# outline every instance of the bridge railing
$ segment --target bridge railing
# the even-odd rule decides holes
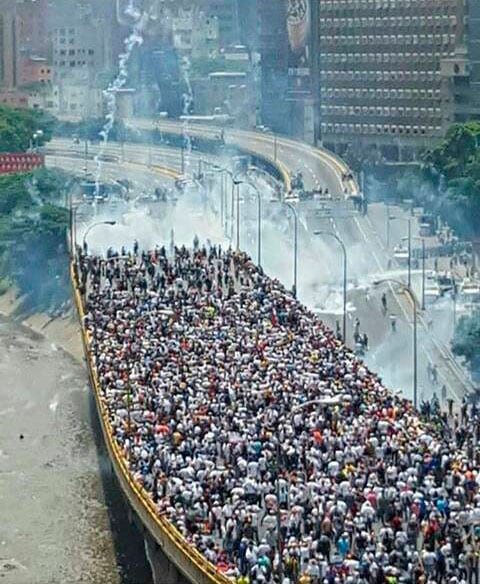
[[[119,446],[114,439],[105,397],[103,396],[91,352],[89,334],[85,327],[85,310],[84,303],[80,289],[76,265],[72,260],[70,267],[74,298],[81,326],[81,336],[90,380],[99,416],[104,439],[113,468],[126,497],[139,517],[144,527],[161,548],[168,558],[189,581],[195,584],[232,584],[232,580],[223,574],[183,537],[181,533],[164,517],[160,516],[153,501],[144,489],[134,481],[128,468],[128,464]]]

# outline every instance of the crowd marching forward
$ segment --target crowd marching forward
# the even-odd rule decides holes
[[[437,401],[422,404],[421,412],[414,411],[411,403],[386,389],[380,380],[321,322],[276,281],[269,278],[244,254],[214,246],[204,248],[195,241],[193,249],[175,248],[169,253],[163,248],[120,255],[110,250],[105,258],[79,253],[78,273],[86,305],[85,326],[91,334],[90,348],[108,409],[113,436],[122,449],[134,479],[145,489],[158,509],[213,565],[239,583],[315,584],[478,583],[478,544],[480,536],[479,450],[480,416],[475,406],[464,405],[459,413],[442,413]]]

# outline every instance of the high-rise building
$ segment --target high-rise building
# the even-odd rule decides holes
[[[442,59],[441,68],[443,87],[443,107],[445,124],[468,121],[473,118],[480,119],[480,3],[476,0],[464,0],[464,5],[460,4],[458,17],[459,25],[456,30],[456,48],[453,57]]]
[[[239,0],[201,0],[199,4],[209,17],[213,17],[218,19],[219,29],[219,39],[221,45],[225,46],[240,43],[240,27],[239,14],[240,10],[244,10],[244,7],[239,8]]]
[[[320,42],[321,134],[325,145],[341,153],[353,145],[358,148],[374,146],[387,158],[412,158],[419,149],[441,138],[451,123],[480,116],[479,88],[480,78],[480,7],[477,0],[320,0],[316,34]]]
[[[260,39],[259,44],[261,59],[261,97],[260,116],[262,124],[277,132],[290,133],[290,123],[288,113],[288,104],[286,100],[288,88],[288,40],[286,14],[286,3],[282,0],[260,0],[258,6],[260,26]]]
[[[23,83],[25,78],[29,79],[31,77],[29,73],[32,67],[32,59],[37,58],[46,59],[48,55],[48,38],[46,26],[47,12],[47,0],[0,0],[0,85],[4,89],[12,90]]]
[[[17,85],[16,40],[15,13],[15,5],[13,0],[0,0],[0,85],[4,90],[13,88]]]
[[[261,73],[261,115],[262,123],[275,131],[290,134],[311,143],[317,143],[319,135],[319,98],[320,86],[318,78],[319,73],[317,28],[314,23],[318,22],[318,3],[314,0],[259,0],[260,35]]]
[[[251,50],[255,51],[258,50],[260,29],[259,6],[261,0],[242,0],[239,9],[239,30],[240,42]]]

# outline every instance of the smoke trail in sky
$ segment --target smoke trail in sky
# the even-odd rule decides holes
[[[103,165],[102,161],[108,142],[110,133],[114,125],[117,111],[117,94],[126,84],[128,77],[128,66],[132,53],[136,46],[140,46],[143,42],[143,32],[149,20],[149,12],[142,12],[135,7],[133,0],[130,0],[128,5],[124,12],[126,16],[130,17],[133,22],[132,32],[124,41],[125,50],[119,57],[119,71],[115,79],[104,92],[107,110],[105,125],[100,133],[101,139],[101,146],[99,152],[94,158],[96,166],[95,187],[96,195],[99,194],[100,183]]]
[[[189,59],[186,55],[180,62],[180,68],[185,85],[185,90],[183,94],[183,113],[185,117],[182,126],[182,146],[185,150],[184,156],[185,156],[184,162],[185,170],[189,169],[191,162],[192,142],[189,130],[189,125],[188,116],[190,115],[193,102],[193,92],[190,77],[190,72],[191,64]],[[192,8],[191,16],[192,22],[195,22],[197,15],[197,11]]]
[[[190,78],[190,62],[187,56],[182,61],[181,70],[184,78],[186,89],[183,95],[183,112],[185,116],[189,116],[191,110],[191,106],[193,102],[193,93]],[[189,125],[188,118],[185,118],[183,124],[182,131],[185,149],[186,150],[185,165],[187,169],[190,164],[190,156],[192,149],[192,143],[189,131]]]

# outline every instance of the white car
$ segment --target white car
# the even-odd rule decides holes
[[[480,301],[480,282],[473,280],[469,278],[464,278],[461,284],[460,289],[460,294],[466,302],[476,302]]]

